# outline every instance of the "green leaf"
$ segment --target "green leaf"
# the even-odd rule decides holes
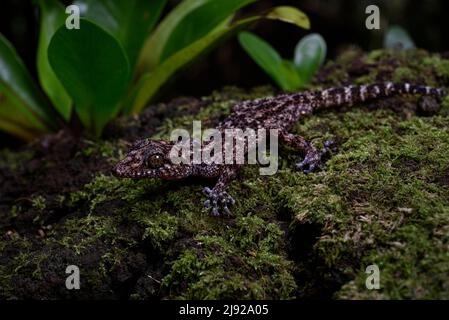
[[[220,24],[205,36],[194,42],[171,56],[153,70],[142,75],[132,93],[128,98],[127,105],[133,106],[126,111],[134,114],[140,112],[148,102],[154,98],[165,83],[172,78],[175,74],[222,41],[238,32],[252,23],[264,18],[278,8],[275,8],[263,15],[250,17],[232,22],[234,15],[230,15],[227,19]],[[275,19],[272,15],[270,19]]]
[[[249,18],[238,22],[229,26],[230,19],[217,27],[209,34],[173,55],[156,68],[154,71],[144,74],[139,80],[128,104],[133,106],[127,111],[135,114],[139,113],[143,108],[147,102],[154,98],[163,85],[176,73],[189,65],[192,61],[212,48],[216,44],[257,19],[258,18]]]
[[[74,4],[79,6],[82,16],[98,25],[115,37],[122,45],[126,52],[132,69],[144,42],[156,24],[166,4],[167,0],[76,0]]]
[[[279,6],[270,11],[270,13],[265,17],[269,19],[280,20],[289,23],[297,25],[299,27],[306,29],[310,29],[310,21],[308,17],[305,13],[294,7],[286,6]]]
[[[300,76],[297,71],[293,62],[288,60],[283,60],[282,63],[278,77],[280,78],[279,83],[280,81],[280,86],[283,90],[288,91],[294,91],[300,88],[303,84],[303,82]]]
[[[385,35],[384,40],[384,48],[393,49],[401,49],[406,50],[415,48],[415,45],[412,39],[406,30],[399,26],[393,26],[389,27]]]
[[[9,96],[5,94],[5,87],[0,84],[0,129],[13,135],[25,140],[31,140],[47,132],[48,132],[37,119],[34,118],[28,111],[24,105],[19,103]]]
[[[260,67],[280,86],[283,87],[282,83],[283,81],[280,75],[281,70],[283,62],[281,57],[278,53],[270,44],[254,34],[247,32],[241,32],[238,37],[240,43],[243,48]]]
[[[244,49],[259,66],[277,83],[281,89],[290,91],[298,88],[301,81],[291,61],[283,60],[276,50],[268,43],[256,35],[249,32],[241,32],[239,35],[239,42]]]
[[[238,8],[256,0],[229,0],[225,1],[207,0],[184,0],[167,15],[159,25],[151,36],[147,39],[141,52],[138,64],[138,69],[139,73],[152,70],[165,59],[172,54],[204,36],[218,25],[224,21]],[[194,19],[200,19],[200,23]]]
[[[170,34],[164,47],[161,54],[160,62],[162,62],[178,51],[184,48],[193,42],[204,36],[212,30],[219,24],[226,20],[229,16],[242,7],[256,0],[227,0],[225,1],[210,1],[190,12],[176,25]]]
[[[32,139],[32,138],[55,129],[57,125],[57,121],[52,109],[45,98],[39,90],[25,66],[10,43],[0,33],[0,129],[4,130],[10,133],[26,139]]]
[[[84,126],[88,128],[91,132],[98,136],[107,122],[118,113],[118,102],[122,98],[127,86],[129,78],[129,63],[123,49],[115,38],[95,24],[85,19],[80,19],[80,29],[66,29],[64,25],[57,30],[50,43],[48,53],[50,63],[55,73],[72,98],[75,104],[75,109]]]
[[[309,83],[313,76],[318,70],[324,61],[326,56],[327,50],[326,42],[321,35],[315,33],[306,36],[299,41],[295,48],[294,58],[294,62],[297,71],[299,75],[302,80],[303,84]]]
[[[39,0],[40,9],[41,9],[39,42],[37,54],[37,68],[39,81],[42,87],[52,102],[54,107],[67,122],[70,118],[72,107],[72,103],[71,99],[54,73],[48,61],[47,51],[50,40],[53,35],[58,28],[65,23],[66,16],[64,8],[57,0]]]

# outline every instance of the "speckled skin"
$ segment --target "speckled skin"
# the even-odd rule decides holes
[[[324,90],[280,95],[273,97],[241,102],[235,105],[230,116],[216,127],[223,134],[224,130],[230,128],[239,128],[243,130],[250,128],[278,129],[280,141],[299,151],[304,155],[304,159],[296,164],[296,169],[308,173],[317,169],[321,164],[322,157],[327,151],[332,142],[326,142],[323,150],[318,150],[303,137],[289,133],[292,128],[298,120],[311,114],[316,110],[341,105],[351,105],[373,99],[389,97],[399,94],[414,94],[427,95],[440,98],[446,95],[445,90],[405,83],[388,83],[332,88]],[[234,200],[226,191],[228,184],[233,180],[241,166],[234,164],[173,164],[168,156],[175,142],[145,139],[136,142],[132,147],[126,157],[115,166],[114,172],[118,177],[140,178],[180,179],[191,176],[198,176],[210,178],[218,177],[218,181],[212,189],[206,187],[204,190],[208,198],[204,205],[211,209],[211,215],[230,214],[229,205],[233,204]],[[203,150],[208,147],[207,143],[200,146]],[[249,150],[245,144],[245,153]]]

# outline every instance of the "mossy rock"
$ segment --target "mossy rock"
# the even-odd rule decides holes
[[[172,128],[183,127],[190,128],[192,120],[203,120],[203,127],[214,126],[230,112],[230,108],[236,101],[277,94],[271,86],[252,89],[225,88],[201,99],[181,98],[168,103],[151,106],[138,117],[118,119],[107,128],[104,140],[75,139],[64,133],[46,138],[15,151],[2,150],[0,157],[0,299],[28,298],[49,299],[67,298],[152,299],[288,299],[297,298],[390,299],[449,299],[449,136],[448,123],[449,98],[444,99],[440,112],[424,117],[419,115],[420,98],[407,96],[321,112],[298,123],[294,131],[306,137],[319,146],[327,139],[334,139],[337,143],[324,167],[316,173],[306,175],[295,172],[294,165],[299,155],[288,149],[281,149],[279,172],[273,176],[260,176],[256,167],[246,167],[228,191],[237,199],[231,218],[213,218],[203,207],[202,186],[214,184],[206,180],[163,181],[118,179],[110,174],[111,166],[125,154],[128,142],[144,137],[167,137]],[[448,88],[449,61],[421,50],[393,52],[380,50],[365,54],[358,51],[348,51],[335,61],[327,62],[310,88],[322,88],[327,86],[393,80],[419,83]],[[80,290],[66,290],[66,268],[70,265],[80,267]],[[380,273],[380,290],[367,290],[367,266],[378,265]]]

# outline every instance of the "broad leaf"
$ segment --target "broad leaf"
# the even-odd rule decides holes
[[[140,55],[137,69],[139,73],[147,72],[153,70],[156,66],[162,62],[162,57],[166,58],[170,55],[204,36],[220,23],[224,22],[237,8],[256,0],[229,0],[225,1],[209,0],[184,0],[168,14],[158,26],[154,32],[146,41]],[[202,19],[200,24],[194,19]],[[186,30],[185,37],[182,33]]]
[[[306,36],[299,41],[295,48],[294,61],[295,65],[299,75],[302,80],[303,84],[309,83],[313,76],[318,70],[324,61],[326,56],[327,48],[325,40],[323,39],[321,35],[315,33]]]
[[[390,49],[401,49],[406,50],[415,48],[415,45],[412,39],[408,33],[405,29],[399,26],[390,26],[387,31],[384,38],[384,47]]]
[[[52,102],[54,107],[67,122],[70,118],[72,107],[72,103],[71,99],[54,73],[48,61],[47,51],[50,40],[53,35],[58,28],[65,23],[66,16],[64,7],[57,0],[40,0],[39,3],[41,11],[40,22],[39,44],[37,54],[37,67],[39,80],[42,87]]]
[[[129,58],[131,68],[133,67],[144,42],[157,22],[167,1],[167,0],[93,0],[78,0],[73,3],[80,6],[81,16],[97,24],[116,38],[123,46]]]
[[[286,6],[279,6],[271,10],[266,16],[266,18],[276,20],[280,20],[289,23],[297,25],[299,27],[306,29],[310,29],[310,21],[306,14],[294,7]]]
[[[115,38],[95,24],[85,19],[80,19],[80,29],[69,30],[63,26],[59,28],[51,40],[48,51],[49,61],[55,73],[74,101],[75,110],[85,127],[96,135],[100,134],[104,126],[118,112],[118,102],[122,97],[126,89],[129,78],[129,63],[123,49]]]
[[[299,88],[301,81],[292,62],[287,60],[283,60],[276,50],[267,42],[254,34],[247,32],[243,32],[239,34],[239,42],[245,50],[258,65],[278,84],[278,86],[284,90],[291,91]]]
[[[5,95],[5,88],[0,84],[0,130],[1,130],[25,140],[31,140],[49,131],[27,110],[25,106],[12,97]]]
[[[57,124],[57,120],[51,107],[48,102],[39,90],[23,63],[10,43],[0,33],[0,128],[17,136],[27,139],[31,139],[36,136],[50,131],[56,128]]]
[[[156,68],[154,71],[145,74],[140,78],[130,99],[130,106],[132,102],[132,108],[126,111],[136,114],[142,110],[147,102],[154,98],[163,85],[178,72],[183,68],[187,67],[193,60],[209,50],[220,41],[236,32],[257,19],[258,18],[250,18],[238,22],[229,26],[230,19],[217,27],[209,34],[173,55]]]
[[[242,7],[256,0],[228,0],[226,1],[210,1],[190,12],[177,24],[170,34],[164,47],[161,54],[160,62],[162,62],[175,53],[185,47],[209,33],[212,30],[219,24],[226,20],[229,16]]]
[[[151,72],[145,73],[140,79],[131,95],[128,98],[128,105],[133,107],[125,111],[132,113],[138,113],[144,108],[145,104],[152,100],[167,81],[175,74],[206,52],[211,49],[220,42],[236,33],[256,21],[265,18],[278,8],[274,8],[273,10],[266,13],[266,15],[255,16],[233,22],[234,15],[231,15],[209,33],[205,36],[194,42],[171,56]],[[274,15],[269,18],[274,19]]]
[[[177,7],[171,10],[168,14],[159,24],[153,33],[146,40],[139,57],[137,68],[140,73],[154,69],[158,62],[163,49],[172,31],[187,14],[203,4],[212,0],[184,0]]]

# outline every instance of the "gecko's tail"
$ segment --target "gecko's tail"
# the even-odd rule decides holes
[[[398,95],[403,94],[413,94],[434,96],[439,99],[447,95],[447,93],[444,89],[440,89],[427,86],[410,84],[411,83],[398,83],[386,82],[384,83],[378,83],[367,85],[342,87],[336,88],[330,88],[316,93],[315,97],[317,101],[317,106],[327,107],[343,105],[351,105],[355,103]]]

